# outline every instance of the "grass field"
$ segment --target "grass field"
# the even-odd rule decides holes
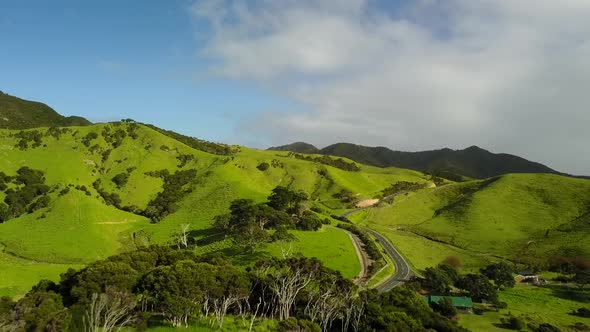
[[[512,289],[503,290],[499,292],[500,300],[507,303],[508,307],[498,312],[487,312],[483,315],[465,314],[461,315],[459,323],[463,326],[473,331],[506,331],[506,329],[500,326],[500,319],[508,317],[509,313],[515,316],[523,318],[528,323],[548,323],[558,327],[564,331],[571,331],[570,326],[577,322],[581,322],[590,326],[590,318],[583,318],[569,314],[573,311],[583,306],[587,307],[590,300],[590,290],[580,291],[576,289],[565,289],[559,286],[549,287],[538,287],[526,285],[520,285]]]
[[[339,229],[325,226],[319,231],[315,232],[293,231],[294,235],[297,237],[298,241],[292,243],[292,254],[300,253],[307,257],[315,257],[323,261],[325,266],[335,270],[340,271],[345,278],[352,279],[357,276],[361,268],[354,246],[348,234]],[[281,257],[281,244],[274,243],[267,246],[268,252],[277,257]],[[289,250],[289,244],[282,245],[285,250]]]
[[[42,279],[46,279],[54,281],[59,281],[59,275],[64,272],[69,268],[81,268],[81,265],[57,264],[50,264],[31,261],[14,257],[4,253],[0,253],[0,265],[2,268],[0,271],[0,296],[9,296],[13,297],[21,295],[29,291],[32,286],[36,284]]]
[[[587,222],[590,205],[590,181],[543,174],[515,174],[500,177],[497,181],[486,184],[480,181],[450,185],[435,189],[422,190],[396,202],[393,206],[370,210],[353,218],[357,222],[363,223],[381,231],[391,239],[409,259],[412,264],[419,269],[436,264],[447,256],[457,256],[463,259],[467,269],[475,268],[492,260],[506,259],[527,262],[546,261],[548,257],[561,255],[570,256],[590,256],[590,241],[585,241],[590,235],[590,228]]]

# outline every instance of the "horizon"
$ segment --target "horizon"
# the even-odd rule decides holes
[[[584,88],[590,84],[590,25],[586,22],[590,11],[590,2],[579,0],[561,2],[520,0],[507,2],[458,0],[452,2],[428,1],[287,1],[281,7],[269,1],[176,0],[163,3],[134,0],[122,3],[112,0],[92,4],[63,0],[53,2],[8,0],[0,3],[0,27],[5,33],[6,50],[0,56],[0,89],[10,95],[47,104],[64,116],[82,116],[95,123],[130,118],[210,141],[264,148],[301,141],[324,147],[341,141],[366,146],[380,146],[399,151],[425,151],[446,148],[458,150],[474,145],[493,152],[516,155],[569,174],[590,174],[590,133],[585,126],[590,123],[589,100]]]

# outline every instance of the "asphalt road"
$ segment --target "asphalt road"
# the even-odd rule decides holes
[[[406,261],[395,248],[389,240],[379,233],[369,228],[363,228],[368,232],[375,236],[386,252],[393,260],[395,267],[395,273],[376,286],[376,289],[380,292],[386,292],[400,285],[414,275],[409,265]]]
[[[383,281],[374,288],[381,292],[386,292],[400,285],[414,275],[409,265],[393,245],[386,237],[374,230],[364,227],[365,230],[375,236],[382,246],[387,254],[390,256],[394,263],[395,267],[395,273]],[[341,217],[347,217],[353,214],[373,207],[366,207],[364,208],[359,208],[342,214]],[[402,194],[406,192],[401,192],[387,197],[388,198]]]

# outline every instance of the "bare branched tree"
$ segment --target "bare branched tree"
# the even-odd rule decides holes
[[[254,324],[254,322],[256,318],[260,307],[263,301],[261,296],[260,298],[259,296],[259,301],[257,305],[256,304],[256,309],[253,313],[251,317],[249,328],[249,332],[251,332]]]
[[[309,317],[311,321],[316,321],[320,323],[323,331],[327,331],[331,327],[332,323],[344,310],[344,306],[345,302],[334,285],[333,285],[322,292],[316,293],[310,293],[308,302],[305,309],[305,314]]]
[[[213,309],[216,321],[220,329],[222,328],[224,319],[226,315],[229,308],[239,300],[239,296],[234,294],[229,294],[231,295],[224,296],[218,299],[213,299]]]
[[[129,323],[134,319],[133,310],[136,305],[135,301],[128,293],[119,291],[112,289],[108,289],[105,293],[99,294],[93,293],[90,303],[83,318],[83,322],[85,327],[85,331],[90,332],[96,332],[101,331],[105,332],[118,331],[124,326]]]
[[[179,249],[188,247],[188,239],[190,224],[182,224],[181,227],[180,231],[175,234],[176,238],[177,246]]]
[[[276,298],[277,304],[276,310],[278,311],[279,320],[285,320],[290,317],[291,309],[296,298],[300,291],[306,287],[311,282],[313,275],[312,273],[306,273],[299,269],[286,268],[281,270],[276,274],[274,279],[270,286],[271,290],[273,291]]]
[[[282,257],[283,259],[287,259],[291,255],[293,247],[293,246],[292,242],[289,242],[289,247],[288,249],[284,248],[283,243],[282,241],[280,246]]]

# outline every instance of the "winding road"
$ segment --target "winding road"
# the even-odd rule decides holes
[[[410,278],[415,275],[407,262],[399,252],[386,237],[374,230],[366,227],[362,227],[377,239],[386,252],[391,258],[394,263],[395,269],[395,273],[378,284],[375,288],[380,292],[386,292],[402,284]],[[346,217],[359,212],[374,207],[372,206],[368,207],[360,208],[342,214],[341,217]]]
[[[375,237],[380,242],[386,253],[390,256],[394,263],[395,267],[395,273],[380,283],[375,288],[380,292],[386,292],[400,285],[414,275],[411,268],[407,262],[388,239],[381,234],[371,229],[365,227],[364,229]]]

